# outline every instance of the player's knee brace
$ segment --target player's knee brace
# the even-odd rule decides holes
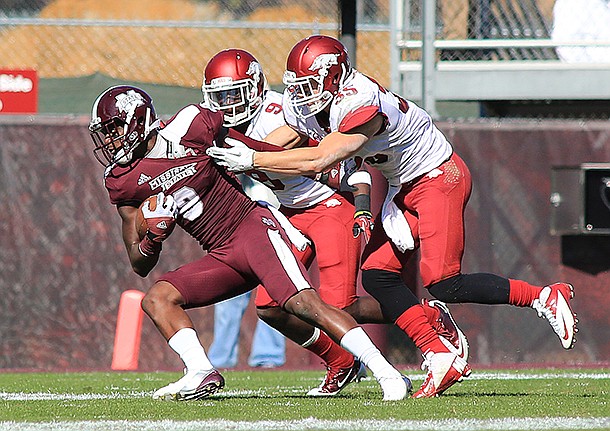
[[[393,322],[409,308],[419,303],[418,299],[402,280],[400,274],[388,271],[380,270],[364,270],[362,273],[362,284],[365,290],[381,304],[381,308],[384,316]]]

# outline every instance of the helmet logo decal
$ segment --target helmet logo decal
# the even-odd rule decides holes
[[[116,102],[116,106],[119,112],[123,112],[126,113],[126,117],[125,121],[128,125],[130,123],[137,107],[145,105],[145,100],[142,95],[134,90],[128,90],[127,92],[119,94],[115,97]],[[133,142],[133,138],[129,141]]]
[[[309,70],[314,71],[320,69],[325,70],[325,71],[334,65],[338,65],[338,58],[340,54],[330,53],[322,54],[316,57],[309,68]]]
[[[262,69],[259,63],[254,61],[250,63],[246,74],[252,77],[256,84],[258,84],[259,78],[262,73]]]
[[[128,91],[117,95],[115,99],[116,99],[116,106],[119,112],[133,113],[137,107],[145,105],[145,100],[141,94],[133,90]]]

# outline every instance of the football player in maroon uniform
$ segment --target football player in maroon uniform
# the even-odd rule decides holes
[[[208,252],[203,257],[162,275],[143,297],[142,307],[184,363],[186,372],[182,378],[156,391],[152,398],[186,400],[203,398],[224,387],[224,379],[213,367],[208,359],[185,309],[204,306],[241,294],[262,284],[275,301],[289,313],[324,331],[337,343],[350,352],[369,368],[382,387],[384,400],[399,400],[407,396],[407,380],[383,356],[349,314],[323,302],[312,287],[305,269],[291,251],[285,231],[268,209],[255,203],[244,194],[235,176],[213,162],[204,151],[219,141],[230,141],[233,136],[243,140],[249,138],[222,127],[223,115],[196,104],[185,106],[164,125],[157,119],[151,97],[139,88],[124,85],[108,88],[94,102],[89,129],[95,145],[94,154],[105,167],[105,183],[111,203],[115,204],[122,221],[122,236],[132,268],[140,276],[146,276],[158,262],[163,243],[176,223],[196,240]],[[143,211],[149,229],[142,239],[138,236],[135,220],[139,205],[150,195],[158,195],[156,208],[143,207]]]

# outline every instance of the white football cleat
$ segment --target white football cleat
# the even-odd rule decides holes
[[[215,393],[223,388],[225,383],[224,379],[218,371],[214,370],[207,370],[203,371],[189,371],[179,380],[155,391],[153,395],[153,399],[169,401],[181,401],[196,400],[204,398]]]
[[[397,375],[399,376],[385,377],[381,377],[377,378],[378,382],[382,388],[383,394],[383,401],[396,401],[404,399],[412,390],[412,384],[409,378],[403,375]]]
[[[456,354],[452,352],[442,352],[436,353],[429,351],[424,356],[424,361],[422,365],[422,369],[427,369],[428,371],[421,388],[413,395],[413,398],[437,397],[453,385],[471,374],[471,369],[467,362]]]
[[[569,350],[573,347],[576,340],[574,336],[578,330],[576,326],[578,320],[575,313],[572,310],[569,302],[574,296],[574,290],[572,285],[568,283],[554,283],[543,288],[540,293],[538,298],[534,300],[532,306],[537,312],[539,317],[543,317],[547,319],[552,328],[559,338],[564,348]]]

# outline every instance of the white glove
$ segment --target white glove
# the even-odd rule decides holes
[[[157,254],[161,251],[161,243],[168,238],[174,229],[176,224],[177,206],[174,198],[170,195],[165,196],[163,192],[159,192],[156,197],[156,205],[155,209],[150,209],[150,201],[147,199],[142,207],[142,212],[147,230],[138,247],[141,253],[145,256],[151,256]]]
[[[166,218],[175,219],[177,214],[177,206],[175,201],[172,195],[166,195],[162,192],[159,192],[156,197],[156,206],[154,210],[150,209],[149,201],[146,201],[142,208],[142,212],[145,219]]]
[[[229,171],[236,172],[241,172],[253,169],[254,160],[253,160],[255,151],[247,147],[239,141],[226,137],[225,142],[232,146],[228,148],[211,147],[206,150],[206,154],[214,159],[218,165],[226,167]]]

